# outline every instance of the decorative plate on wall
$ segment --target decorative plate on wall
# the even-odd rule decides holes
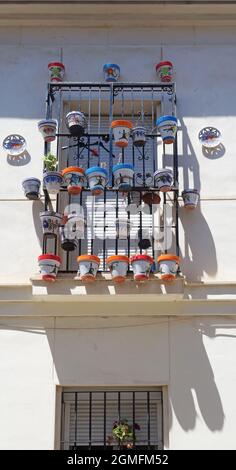
[[[221,138],[221,134],[219,130],[213,127],[209,127],[211,126],[201,129],[198,136],[200,142],[204,147],[208,148],[212,148],[216,147],[220,144]]]
[[[7,151],[8,154],[13,155],[19,155],[24,152],[24,151],[26,147],[26,141],[24,137],[20,135],[16,134],[11,134],[13,135],[8,135],[4,140],[2,146],[3,144],[3,148]]]

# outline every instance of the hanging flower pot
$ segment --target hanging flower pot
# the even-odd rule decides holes
[[[173,184],[173,171],[170,169],[158,169],[154,174],[154,186],[159,190],[162,192],[165,192],[170,191]]]
[[[26,197],[30,200],[35,200],[39,199],[39,192],[41,183],[40,180],[34,177],[29,177],[31,178],[27,178],[22,181],[22,186]]]
[[[38,122],[38,128],[41,133],[43,137],[45,142],[51,142],[55,140],[56,136],[57,125],[57,121],[53,119],[45,119]]]
[[[129,264],[129,259],[127,256],[119,255],[115,255],[107,258],[106,262],[108,267],[109,267],[113,281],[117,283],[121,283],[124,282],[127,275],[128,268]]]
[[[138,126],[133,128],[131,133],[133,140],[133,145],[137,147],[144,147],[146,142],[146,137],[147,131],[145,127],[141,126]]]
[[[126,197],[125,208],[126,212],[131,214],[132,215],[136,215],[141,209],[140,192],[138,191],[130,191],[129,196]]]
[[[144,203],[150,205],[148,206],[155,205],[159,205],[161,200],[161,199],[158,193],[156,192],[149,191],[142,194],[142,199]]]
[[[141,250],[146,250],[151,247],[151,237],[148,229],[139,229],[137,234],[138,246],[140,249]]]
[[[102,193],[108,181],[108,173],[106,169],[104,168],[99,167],[95,166],[90,168],[86,170],[85,174],[87,178],[89,187],[93,195],[98,195]]]
[[[173,74],[173,66],[172,62],[168,61],[162,61],[156,65],[156,71],[158,79],[161,82],[169,82],[172,80]]]
[[[40,212],[40,217],[42,225],[43,233],[49,235],[49,234],[56,235],[58,234],[58,229],[61,223],[62,219],[62,215],[56,212],[52,211],[43,211],[45,212]]]
[[[153,258],[149,255],[139,254],[140,255],[135,255],[131,257],[130,262],[133,268],[134,274],[134,279],[137,281],[146,281],[149,277],[151,267],[154,262]]]
[[[43,178],[43,182],[49,194],[58,194],[60,190],[61,185],[63,181],[63,179],[61,173],[56,171],[47,171],[46,173],[45,171]]]
[[[199,199],[199,195],[200,197],[199,191],[196,189],[184,189],[186,190],[182,191],[182,196],[184,203],[184,207],[187,209],[195,209],[197,206]]]
[[[133,180],[134,172],[133,166],[130,164],[119,163],[113,167],[114,185],[114,187],[120,191],[124,192],[128,191],[132,188],[133,184]]]
[[[64,77],[65,68],[63,64],[60,62],[52,62],[48,64],[48,69],[50,73],[50,75],[49,80],[52,82],[62,82]]]
[[[61,258],[58,256],[51,254],[43,254],[38,257],[38,262],[40,270],[40,272],[42,275],[42,279],[45,281],[51,281],[51,282],[55,281],[61,262]]]
[[[161,279],[168,281],[172,281],[176,278],[176,274],[178,270],[180,259],[179,257],[173,254],[163,254],[158,257],[159,268],[160,276],[161,274]]]
[[[70,252],[73,251],[77,248],[78,244],[78,241],[75,233],[70,231],[70,234],[68,228],[65,228],[65,226],[61,226],[59,227],[59,231],[61,247],[64,251]]]
[[[120,73],[120,69],[119,65],[110,63],[106,63],[105,65],[104,63],[103,69],[104,77],[105,81],[110,82],[115,82],[119,79]]]
[[[84,133],[87,127],[87,120],[83,112],[77,111],[70,111],[66,116],[66,125],[70,132],[72,136],[79,137],[81,137]]]
[[[62,172],[63,179],[65,184],[66,184],[67,188],[69,194],[80,194],[80,193],[85,182],[84,171],[82,168],[74,166],[70,166],[72,167],[65,168]]]
[[[163,116],[159,118],[156,122],[157,128],[160,133],[164,144],[173,144],[175,140],[175,138],[177,131],[177,118],[173,116]]]
[[[88,282],[92,282],[95,280],[97,272],[100,262],[100,258],[94,255],[82,255],[77,257],[78,265],[79,265],[78,270],[78,274],[80,278],[80,280]]]
[[[116,120],[111,122],[111,127],[113,130],[114,139],[116,147],[124,148],[128,146],[128,143],[130,135],[131,130],[133,126],[132,122],[127,120]]]

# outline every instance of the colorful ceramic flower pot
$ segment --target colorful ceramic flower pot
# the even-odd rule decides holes
[[[131,130],[133,126],[132,122],[127,120],[116,120],[111,122],[111,127],[113,130],[114,139],[116,147],[124,148],[128,146],[129,139]]]
[[[55,281],[61,262],[61,258],[58,256],[51,254],[43,254],[38,257],[38,262],[40,270],[40,272],[42,275],[42,279],[45,281],[51,281],[51,282]]]
[[[57,235],[58,233],[58,229],[61,223],[62,219],[62,215],[56,212],[52,211],[43,211],[45,212],[40,212],[40,217],[42,225],[43,233],[48,235],[52,234],[53,235]]]
[[[78,274],[80,278],[80,280],[87,282],[92,282],[95,280],[97,272],[100,262],[100,258],[94,255],[80,255],[82,256],[77,257],[78,265],[79,265],[78,270]]]
[[[182,191],[182,199],[183,197],[184,207],[187,209],[195,209],[197,206],[199,199],[199,195],[200,197],[199,191],[196,189],[184,189],[186,190]]]
[[[29,177],[31,178],[27,178],[22,181],[22,185],[24,192],[25,196],[30,200],[35,200],[39,199],[39,192],[41,183],[40,180],[34,177]]]
[[[141,209],[140,192],[138,191],[130,191],[129,195],[130,196],[126,198],[125,209],[127,213],[130,213],[130,215],[136,215]]]
[[[45,142],[51,142],[55,140],[56,136],[57,125],[57,121],[52,119],[53,120],[48,119],[47,121],[46,119],[38,122],[38,128],[41,133],[43,137]]]
[[[149,191],[142,194],[142,199],[144,203],[150,205],[148,206],[155,205],[159,205],[161,200],[161,199],[158,193],[156,192]]]
[[[133,128],[131,133],[133,141],[133,145],[137,147],[144,147],[146,142],[146,137],[147,131],[145,127],[141,126],[136,126],[138,127]]]
[[[77,111],[70,111],[66,116],[66,125],[70,132],[72,136],[79,137],[81,137],[84,133],[87,127],[87,120],[83,112]]]
[[[89,187],[93,195],[98,195],[102,193],[108,181],[108,173],[106,169],[104,168],[94,166],[86,170],[85,174],[87,178]]]
[[[52,194],[58,194],[60,190],[61,185],[63,181],[63,179],[61,173],[56,171],[48,171],[44,173],[43,180],[44,185],[49,193]]]
[[[154,186],[159,190],[162,192],[166,192],[171,190],[171,188],[173,185],[173,171],[170,169],[158,169],[154,174]]]
[[[119,79],[120,73],[120,68],[117,64],[107,63],[105,65],[104,63],[103,69],[104,77],[105,81],[110,82],[115,82]]]
[[[164,144],[173,144],[175,140],[175,138],[177,131],[177,118],[173,116],[163,116],[159,118],[156,122],[157,128],[161,135]]]
[[[156,65],[156,71],[158,79],[161,82],[169,82],[172,80],[173,74],[173,64],[169,61],[162,61]]]
[[[59,62],[52,62],[48,64],[48,67],[50,74],[49,80],[52,82],[62,82],[64,77],[65,68],[63,64]]]
[[[134,273],[134,279],[137,281],[145,281],[149,278],[151,267],[154,261],[153,258],[148,255],[138,254],[140,255],[134,255],[130,260]]]
[[[133,185],[133,181],[134,171],[133,166],[130,164],[119,163],[113,167],[114,187],[120,191],[130,191]]]
[[[79,167],[71,166],[72,167],[65,168],[62,172],[63,180],[67,187],[68,193],[71,194],[80,194],[80,193],[85,182],[84,170],[83,169]]]
[[[61,226],[59,227],[59,231],[61,247],[64,251],[70,252],[73,251],[77,248],[78,244],[78,241],[76,237],[76,233],[72,232],[74,231],[71,232],[70,227]]]
[[[129,259],[127,256],[119,255],[115,255],[107,258],[106,262],[108,267],[110,270],[113,281],[117,283],[121,283],[124,282],[127,275],[127,273],[129,265]]]
[[[176,278],[176,274],[178,270],[180,259],[179,257],[173,254],[163,254],[158,257],[159,268],[159,272],[161,276],[161,279],[168,281],[172,281]]]

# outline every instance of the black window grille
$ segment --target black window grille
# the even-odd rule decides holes
[[[124,448],[133,448],[159,450],[163,448],[163,408],[162,389],[148,390],[91,390],[86,391],[65,389],[62,393],[61,441],[61,449],[68,450],[103,448],[117,449]],[[130,436],[123,439],[116,438],[112,430],[114,427],[124,424],[128,426],[127,433],[131,433]]]

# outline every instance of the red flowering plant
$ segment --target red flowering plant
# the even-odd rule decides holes
[[[132,448],[137,440],[136,433],[137,430],[140,430],[140,427],[138,423],[130,424],[129,423],[127,419],[121,419],[123,420],[113,422],[112,433],[113,434],[107,437],[107,441],[108,445],[112,445],[114,443],[118,444],[118,445],[123,447]]]

